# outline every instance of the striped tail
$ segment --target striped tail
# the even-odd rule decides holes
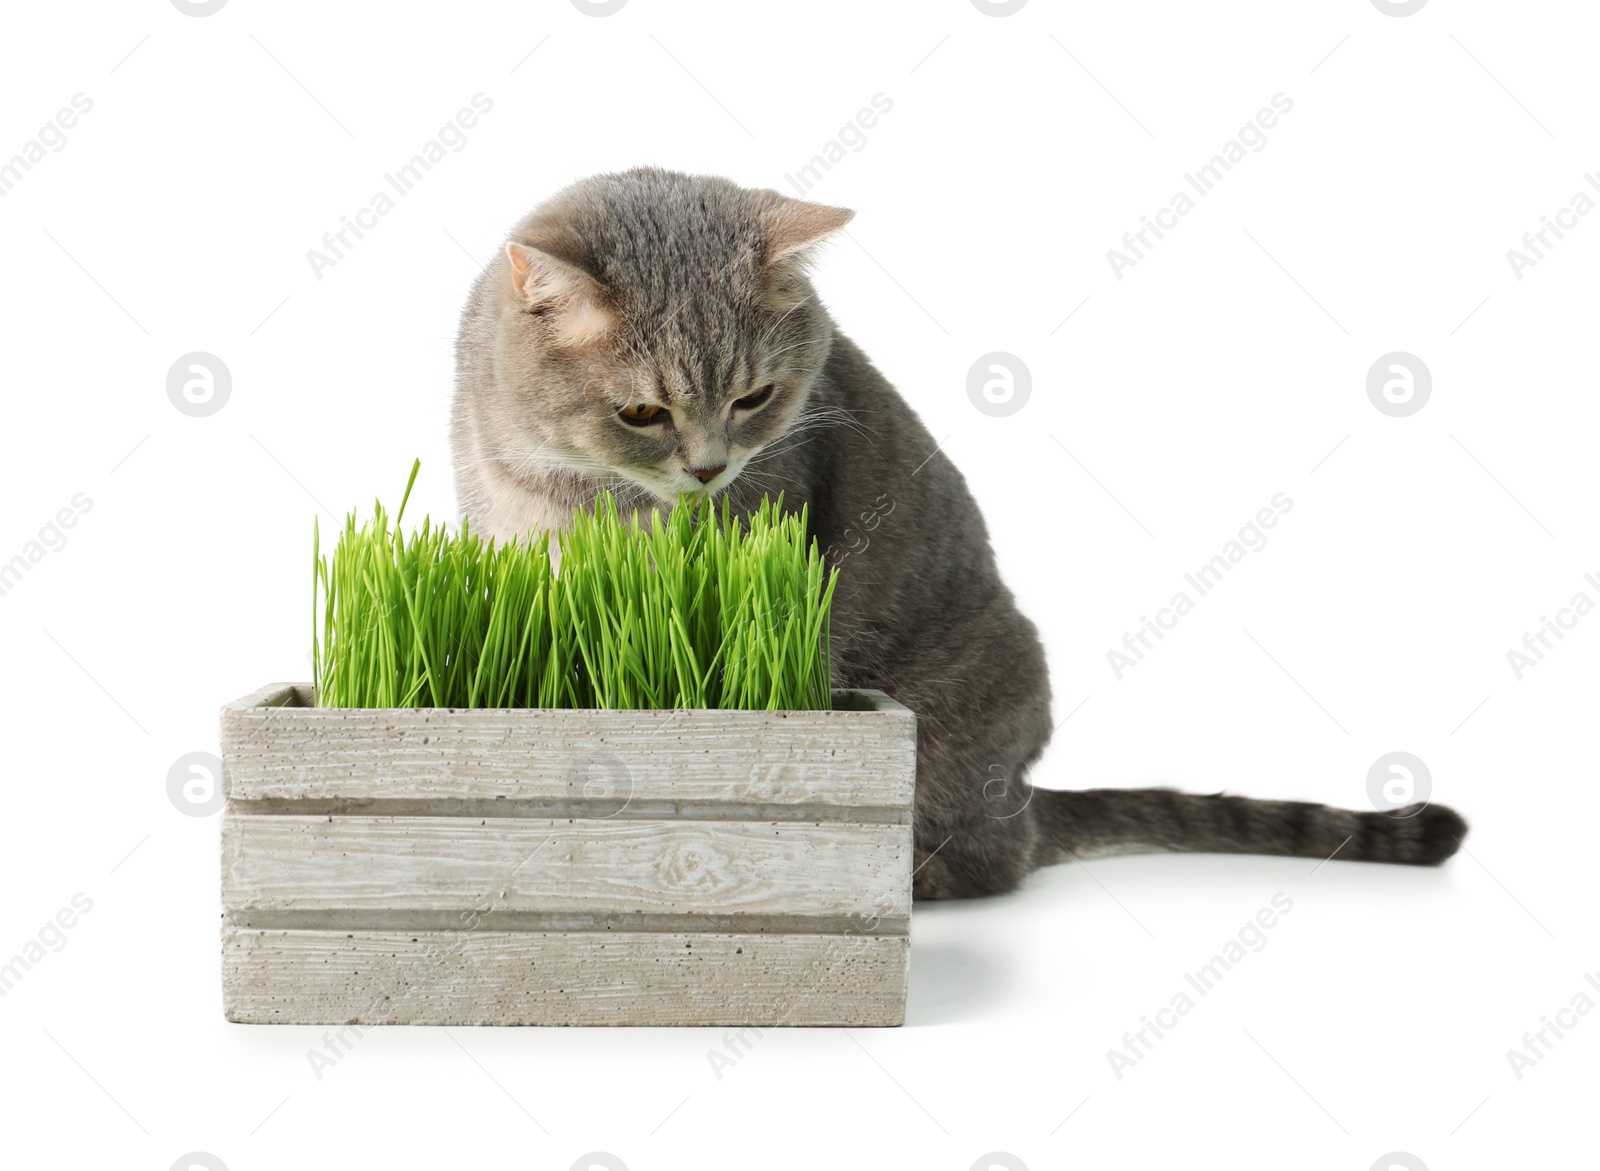
[[[1456,853],[1468,829],[1466,821],[1450,807],[1414,804],[1389,812],[1359,812],[1310,803],[1252,799],[1225,795],[1195,795],[1164,789],[1062,791],[1034,789],[1032,803],[1038,828],[1035,866],[1112,855],[1169,852],[1252,854],[1437,866]]]

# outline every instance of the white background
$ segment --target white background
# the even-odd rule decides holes
[[[996,1149],[1034,1170],[1072,1165],[1349,1168],[1406,1150],[1434,1169],[1524,1166],[1577,1140],[1594,1101],[1600,1013],[1517,1080],[1505,1055],[1600,970],[1593,895],[1595,669],[1600,617],[1586,618],[1519,682],[1505,654],[1597,572],[1593,318],[1600,216],[1587,217],[1518,281],[1504,255],[1598,171],[1590,7],[1438,2],[1398,19],[1361,0],[1307,4],[1031,4],[998,19],[961,0],[914,3],[632,3],[600,20],[562,0],[464,5],[232,3],[205,19],[143,2],[9,7],[0,88],[0,159],[19,149],[78,91],[94,108],[0,203],[5,420],[0,475],[0,561],[18,552],[78,492],[94,506],[0,603],[6,790],[1,959],[82,891],[94,907],[0,1002],[7,1164],[161,1169],[198,1149],[232,1169],[481,1166],[565,1168],[588,1150],[650,1168],[968,1167]],[[307,677],[310,524],[398,494],[414,455],[424,463],[412,508],[454,514],[446,431],[456,318],[470,282],[515,218],[573,178],[650,162],[778,188],[879,91],[894,108],[811,194],[860,213],[818,269],[824,300],[945,443],[985,510],[1005,575],[1048,642],[1060,731],[1034,779],[1053,787],[1166,784],[1367,807],[1366,770],[1383,752],[1408,750],[1431,767],[1434,795],[1472,821],[1468,850],[1439,871],[1254,858],[1133,858],[1054,868],[1002,900],[917,908],[906,1028],[772,1032],[719,1081],[705,1057],[721,1036],[694,1030],[376,1030],[318,1080],[305,1057],[322,1030],[227,1025],[218,995],[218,819],[186,817],[167,799],[166,771],[183,753],[215,750],[218,705],[273,680]],[[1295,502],[1271,536],[1120,682],[1105,655],[1279,491]],[[1295,901],[1269,940],[1119,1081],[1105,1057],[1279,890]],[[478,91],[495,103],[468,139],[319,281],[305,256]],[[1279,91],[1295,108],[1145,259],[1116,279],[1105,256]],[[967,400],[967,368],[994,349],[1026,361],[1034,393],[1018,415],[992,419]],[[1395,349],[1426,361],[1434,393],[1415,416],[1389,418],[1366,398],[1368,366]],[[218,355],[234,378],[224,410],[193,419],[167,400],[168,367],[197,349]]]

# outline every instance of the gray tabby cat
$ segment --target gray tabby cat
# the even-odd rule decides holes
[[[834,561],[847,557],[834,606],[833,651],[837,686],[883,689],[918,715],[914,888],[917,897],[954,898],[1009,892],[1035,867],[1078,858],[1156,851],[1247,853],[1436,865],[1455,853],[1467,825],[1440,805],[1382,813],[1161,790],[1034,790],[1025,778],[1052,733],[1048,677],[1040,638],[998,576],[983,520],[962,478],[900,396],[831,321],[805,274],[808,250],[847,224],[853,213],[709,178],[645,168],[577,182],[526,216],[474,287],[460,327],[452,436],[460,504],[480,532],[502,538],[559,527],[607,485],[625,506],[658,507],[689,491],[726,495],[739,511],[782,489],[788,506],[809,505],[813,534]]]

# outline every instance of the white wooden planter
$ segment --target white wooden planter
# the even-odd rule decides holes
[[[220,732],[229,793],[222,820],[223,985],[226,1016],[238,1022],[321,1024],[897,1025],[903,1023],[909,954],[915,718],[881,691],[837,692],[828,712],[391,709],[316,709],[309,684],[279,684],[223,707]]]

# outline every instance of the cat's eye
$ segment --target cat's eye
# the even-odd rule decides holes
[[[768,384],[755,393],[736,400],[732,405],[735,410],[753,410],[763,405],[772,395],[775,389],[775,384]]]
[[[656,404],[644,403],[635,403],[620,409],[617,416],[625,422],[637,426],[643,426],[665,421],[670,417],[666,409]]]

